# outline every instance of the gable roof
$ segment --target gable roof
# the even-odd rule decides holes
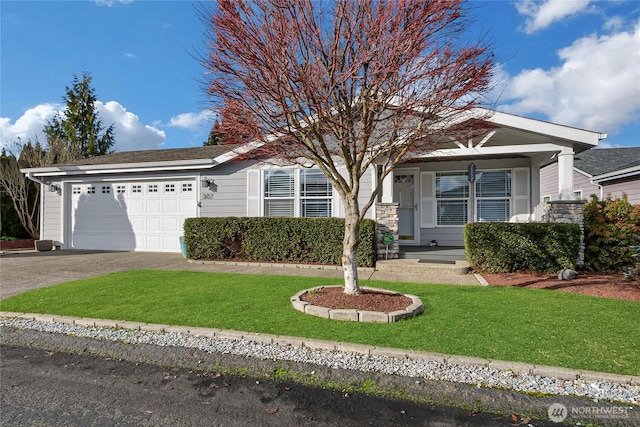
[[[502,129],[500,136],[492,132],[474,147],[468,147],[456,142],[457,149],[436,149],[426,157],[453,157],[467,155],[474,156],[499,156],[508,153],[531,154],[556,151],[561,148],[557,143],[564,145],[565,141],[571,143],[576,153],[597,146],[599,140],[606,138],[606,134],[595,132],[485,109],[476,109],[460,114],[461,121],[479,118],[485,120]],[[41,176],[94,174],[103,173],[138,172],[191,170],[212,168],[256,149],[263,145],[280,137],[280,135],[274,134],[261,139],[238,145],[207,146],[201,147],[153,150],[118,152],[112,154],[36,168],[21,169],[28,177]],[[482,146],[490,139],[495,140],[494,146],[490,147]],[[513,132],[521,132],[515,138]],[[512,141],[519,141],[515,146]],[[522,135],[529,136],[523,140]]]
[[[617,172],[628,170],[634,170],[640,168],[640,147],[625,147],[621,148],[594,149],[585,151],[575,155],[574,162],[574,168],[579,170],[591,177],[614,174]]]

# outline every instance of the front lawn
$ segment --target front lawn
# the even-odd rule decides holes
[[[392,324],[375,324],[332,321],[303,314],[291,308],[290,297],[300,290],[316,286],[340,284],[335,279],[282,276],[271,276],[150,270],[121,272],[35,290],[0,301],[0,311],[42,313],[166,324],[197,326],[313,338],[531,363],[624,374],[640,375],[640,303],[543,290],[499,287],[478,287],[361,281],[361,285],[395,290],[420,296],[425,306],[425,313],[412,319]]]

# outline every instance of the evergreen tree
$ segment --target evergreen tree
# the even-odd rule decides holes
[[[92,79],[89,73],[84,72],[80,81],[74,73],[72,87],[66,86],[66,94],[63,98],[66,104],[63,114],[58,113],[48,122],[44,129],[47,140],[48,150],[53,153],[63,153],[67,159],[79,159],[93,157],[110,153],[114,142],[114,124],[105,129],[95,105],[96,99],[95,90],[90,86]],[[54,162],[62,161],[59,157],[55,155]]]

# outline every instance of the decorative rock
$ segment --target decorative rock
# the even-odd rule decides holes
[[[558,271],[558,279],[561,280],[572,280],[577,278],[578,276],[577,272],[573,270],[569,269],[563,269]]]
[[[404,350],[383,349],[359,344],[328,342],[291,337],[279,337],[259,336],[236,331],[216,331],[215,337],[203,336],[200,330],[173,332],[169,325],[147,325],[133,330],[77,325],[24,318],[2,318],[0,322],[1,327],[6,328],[38,331],[104,340],[168,347],[193,348],[212,353],[230,354],[264,360],[281,360],[319,365],[337,369],[347,369],[417,378],[420,382],[440,380],[472,384],[489,388],[508,389],[527,393],[582,396],[597,401],[618,401],[636,405],[640,404],[640,377],[608,375],[598,378],[597,373],[589,372],[585,373],[568,369],[503,362],[497,364],[493,361],[471,357],[449,356],[423,352],[408,352]]]

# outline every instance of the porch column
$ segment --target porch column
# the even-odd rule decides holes
[[[573,176],[574,154],[573,149],[570,145],[569,147],[563,147],[558,155],[558,176],[559,200],[574,200],[574,187]]]
[[[381,203],[393,203],[393,171],[384,178],[382,185],[382,194]]]
[[[398,223],[399,219],[398,212],[399,203],[379,203],[375,205],[376,211],[376,231],[377,253],[377,259],[397,259],[399,256],[399,240]],[[393,234],[394,239],[393,243],[389,246],[387,254],[387,247],[382,241],[382,236],[387,233]]]

